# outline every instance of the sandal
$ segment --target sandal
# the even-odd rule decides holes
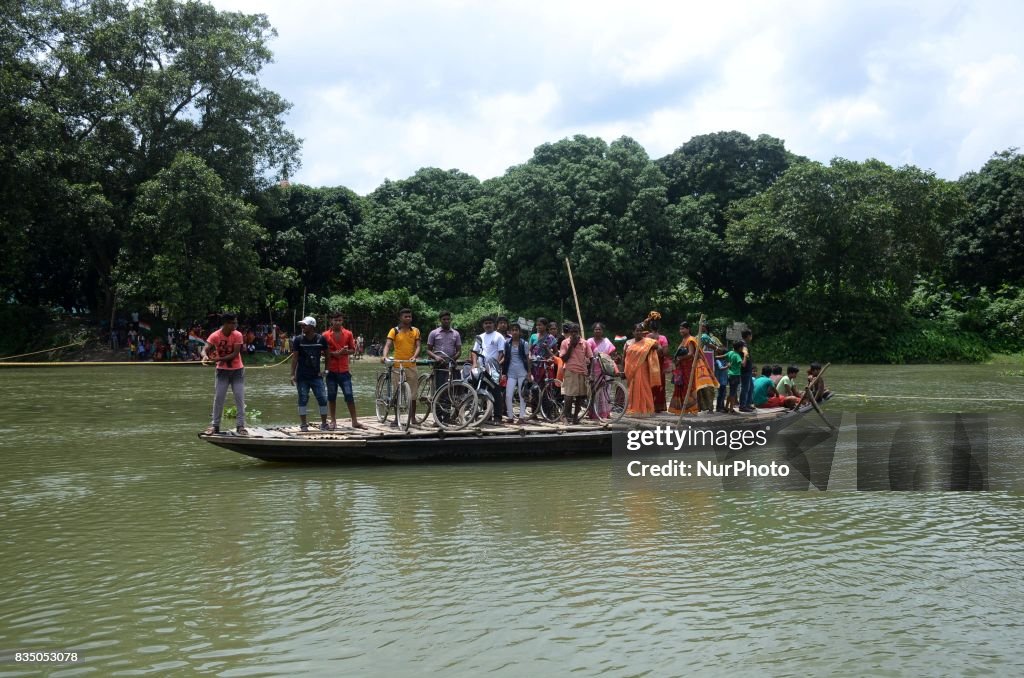
[[[309,428],[308,424],[303,424],[301,425],[300,426],[300,431],[303,432],[308,432]]]
[[[241,436],[245,436],[249,435],[247,430],[244,426],[241,426],[236,428],[236,434]]]
[[[203,431],[203,435],[216,435],[220,433],[219,427],[211,425]]]

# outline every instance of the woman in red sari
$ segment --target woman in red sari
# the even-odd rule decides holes
[[[673,379],[674,389],[669,411],[675,414],[679,414],[684,411],[688,414],[698,414],[700,410],[699,399],[707,400],[705,389],[717,388],[718,384],[699,349],[699,341],[690,332],[689,323],[685,321],[678,326],[682,340],[675,354],[675,367],[673,371]]]

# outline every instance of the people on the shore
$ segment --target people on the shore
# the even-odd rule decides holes
[[[301,332],[291,339],[291,382],[297,389],[300,429],[308,432],[307,409],[310,390],[318,403],[321,421],[320,429],[324,431],[331,430],[327,419],[328,413],[328,403],[326,390],[321,368],[321,359],[327,357],[330,349],[326,339],[316,331],[316,320],[308,315],[299,322]]]
[[[349,412],[352,428],[357,429],[367,428],[358,422],[352,384],[349,361],[356,351],[356,344],[351,331],[344,327],[344,315],[336,311],[330,315],[331,327],[324,335],[328,345],[326,381],[330,424],[330,430],[337,430],[336,411],[338,389],[341,390]]]
[[[246,436],[245,417],[245,393],[244,370],[241,354],[243,343],[243,336],[236,328],[236,315],[226,312],[221,318],[221,327],[207,338],[202,352],[204,361],[211,360],[215,363],[215,392],[210,424],[204,433],[208,435],[219,434],[227,390],[231,388],[236,408],[236,434]]]

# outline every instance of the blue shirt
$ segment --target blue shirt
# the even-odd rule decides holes
[[[322,356],[327,356],[329,349],[327,341],[319,332],[308,339],[301,333],[292,338],[292,354],[297,354],[296,379],[311,379],[320,377],[320,361]]]

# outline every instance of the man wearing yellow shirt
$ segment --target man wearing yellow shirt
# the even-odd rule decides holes
[[[411,309],[406,308],[399,311],[399,325],[389,331],[385,345],[382,352],[381,362],[384,364],[393,348],[396,362],[393,367],[392,382],[397,387],[399,365],[404,366],[406,373],[406,381],[410,384],[414,397],[410,405],[410,417],[415,420],[415,410],[416,406],[415,397],[417,390],[417,374],[415,361],[419,356],[421,345],[420,331],[412,325],[412,313]]]

